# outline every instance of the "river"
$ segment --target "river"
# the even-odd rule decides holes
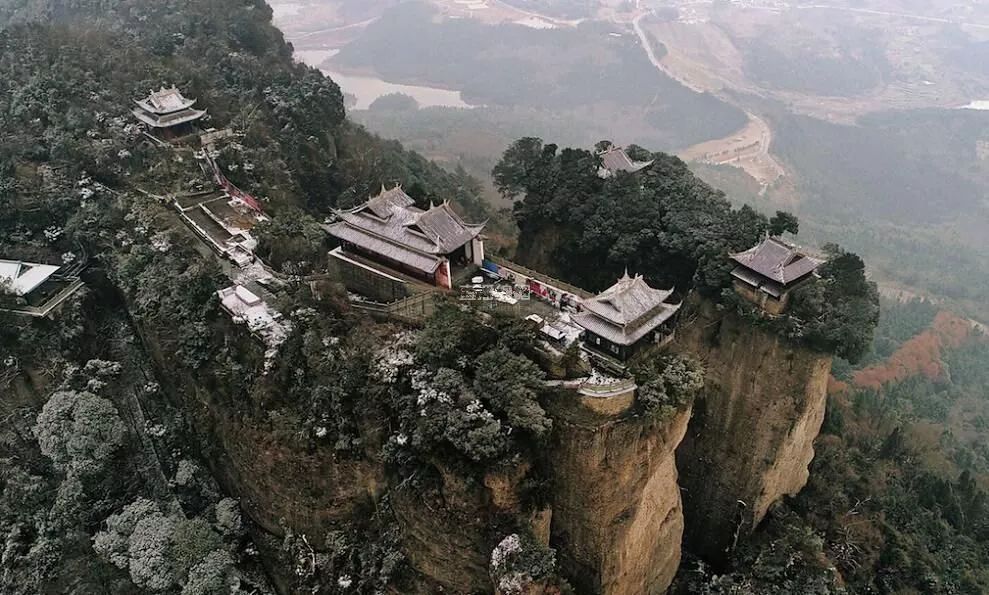
[[[413,97],[421,107],[445,107],[468,108],[475,107],[462,100],[461,92],[418,85],[407,85],[387,82],[379,78],[369,76],[344,74],[325,68],[320,69],[340,86],[342,91],[356,97],[356,104],[351,109],[362,110],[367,109],[373,101],[382,96],[393,93],[400,93]],[[295,50],[296,59],[317,68],[337,54],[339,50],[329,49],[321,50]]]

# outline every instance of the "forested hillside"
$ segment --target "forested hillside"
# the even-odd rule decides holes
[[[85,288],[51,320],[2,315],[0,337],[0,530],[5,536],[0,588],[4,593],[77,592],[110,593],[158,592],[217,593],[235,586],[243,592],[271,593],[271,581],[259,562],[283,551],[277,539],[260,559],[237,500],[225,498],[213,475],[218,458],[202,449],[210,429],[181,396],[182,382],[162,373],[162,356],[187,378],[211,371],[227,394],[241,397],[258,378],[260,355],[249,341],[235,347],[227,338],[241,332],[221,316],[214,292],[228,283],[212,257],[202,258],[197,241],[154,196],[198,189],[202,175],[190,152],[164,150],[144,136],[131,115],[132,101],[163,85],[176,84],[208,110],[208,125],[243,133],[217,157],[237,184],[259,196],[278,224],[260,232],[262,245],[276,265],[301,253],[311,263],[323,241],[299,247],[296,235],[315,226],[314,218],[336,204],[353,204],[384,184],[400,183],[419,200],[454,198],[466,212],[481,213],[473,180],[445,172],[421,158],[346,121],[338,86],[314,69],[295,64],[280,32],[270,25],[271,10],[262,2],[233,0],[153,2],[123,0],[115,2],[2,2],[0,13],[0,256],[37,262],[88,264]],[[342,549],[355,537],[344,532],[335,537]],[[284,555],[299,541],[289,535]],[[340,559],[341,572],[353,563]]]
[[[333,207],[353,206],[383,186],[399,183],[420,204],[451,198],[460,211],[481,220],[487,213],[475,181],[462,172],[449,172],[346,119],[339,87],[316,70],[297,63],[261,0],[0,0],[0,257],[85,266],[86,287],[50,318],[0,317],[0,592],[21,595],[44,593],[257,593],[430,593],[497,584],[507,593],[528,580],[555,594],[572,592],[552,550],[533,535],[554,494],[549,458],[562,400],[558,385],[581,364],[571,350],[551,374],[534,327],[516,318],[442,307],[419,329],[375,321],[351,307],[344,289],[323,266],[327,246],[318,224]],[[767,527],[739,548],[735,564],[715,572],[698,561],[682,566],[680,589],[703,593],[924,591],[972,594],[986,589],[987,454],[980,444],[986,416],[985,342],[974,333],[940,351],[944,373],[869,390],[853,383],[856,375],[889,359],[936,318],[927,303],[892,309],[872,342],[879,304],[861,258],[833,247],[820,282],[795,296],[795,312],[770,327],[789,348],[848,357],[836,373],[850,386],[835,392],[808,492],[774,512]],[[648,174],[600,179],[596,153],[523,138],[511,146],[494,172],[500,191],[515,200],[514,218],[523,235],[518,258],[592,290],[604,288],[629,267],[656,283],[702,294],[719,314],[758,324],[753,312],[730,298],[727,252],[748,248],[768,233],[798,232],[795,217],[735,207],[671,156],[629,146],[632,156],[656,161]],[[207,125],[236,135],[212,156],[237,185],[258,197],[272,221],[258,227],[259,252],[273,267],[282,286],[269,297],[293,327],[273,355],[221,309],[216,293],[240,273],[205,247],[161,197],[205,189],[196,147],[165,147],[146,136],[130,114],[134,100],[165,84],[176,84],[208,110]],[[634,369],[643,389],[626,416],[630,435],[644,433],[686,413],[704,378],[699,362],[673,354]],[[649,101],[616,73],[633,106]],[[715,128],[738,116],[715,102]]]
[[[849,383],[836,383],[829,399],[828,414],[817,444],[808,487],[796,498],[777,508],[754,539],[743,546],[730,569],[713,569],[697,559],[683,565],[676,593],[834,593],[830,583],[836,572],[842,577],[844,592],[984,593],[989,587],[987,548],[989,541],[989,459],[986,452],[989,381],[985,373],[989,349],[987,337],[959,319],[921,300],[904,303],[885,302],[874,346],[855,372],[846,364],[836,366],[836,374]],[[879,386],[871,384],[881,366],[887,380]]]

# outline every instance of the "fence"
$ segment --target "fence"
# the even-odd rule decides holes
[[[585,382],[579,386],[578,391],[581,395],[600,398],[612,396],[632,391],[636,388],[636,381],[632,378],[628,378],[619,380],[615,382],[604,384],[593,384]]]
[[[485,258],[484,269],[504,277],[508,276],[499,269],[506,269],[516,276],[531,279],[564,293],[570,293],[582,299],[587,299],[595,295],[587,290],[557,279],[497,256],[489,256]]]
[[[435,312],[437,299],[440,294],[433,292],[425,292],[392,302],[384,303],[368,301],[352,302],[352,307],[379,316],[418,326],[420,325]]]

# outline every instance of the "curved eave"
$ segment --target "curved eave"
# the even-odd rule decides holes
[[[133,115],[142,122],[154,128],[168,128],[191,122],[197,121],[206,115],[207,110],[194,110],[187,116],[181,118],[177,118],[169,120],[162,120],[151,117],[149,114],[141,110],[132,110]]]

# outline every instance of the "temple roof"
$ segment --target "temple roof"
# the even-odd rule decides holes
[[[642,162],[633,161],[622,147],[611,147],[600,154],[602,162],[601,173],[605,175],[613,175],[619,172],[625,172],[634,173],[650,166],[654,161]]]
[[[769,237],[757,246],[743,252],[731,254],[732,260],[747,269],[784,286],[791,284],[813,273],[825,261],[807,255],[794,246],[776,237]],[[747,280],[745,273],[737,270],[732,275],[743,280]]]
[[[382,188],[382,192],[356,208],[344,211],[336,211],[338,222],[326,227],[328,232],[341,240],[353,242],[356,232],[393,244],[407,251],[417,252],[426,255],[446,255],[455,251],[479,235],[485,224],[467,224],[453,210],[448,202],[432,206],[425,211],[414,206],[415,201],[398,186],[389,190]]]
[[[198,110],[191,108],[197,100],[185,98],[178,89],[174,87],[167,89],[163,87],[158,91],[152,91],[147,98],[135,101],[137,109],[132,110],[133,115],[147,125],[156,128],[166,128],[198,120],[207,114],[206,110]]]
[[[138,106],[145,111],[154,114],[163,115],[185,110],[190,108],[196,103],[196,99],[185,98],[179,90],[174,86],[170,88],[161,87],[158,91],[151,91],[147,98],[134,101]]]
[[[589,331],[603,337],[616,344],[629,345],[635,342],[671,318],[680,308],[681,304],[669,304],[665,302],[672,295],[673,290],[659,290],[651,288],[640,275],[631,277],[626,273],[616,284],[594,297],[582,300],[581,304],[583,311],[574,317],[575,322]]]
[[[7,287],[17,296],[21,297],[30,293],[52,276],[61,267],[53,265],[37,264],[20,261],[0,260],[0,286]]]

